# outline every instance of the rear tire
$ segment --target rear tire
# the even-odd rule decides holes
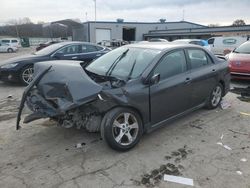
[[[136,112],[131,109],[127,108],[119,107],[108,112],[104,117],[102,121],[101,128],[101,135],[102,137],[112,149],[122,151],[126,151],[134,147],[139,141],[143,133],[143,127],[142,122],[140,116]]]
[[[216,84],[216,85],[211,92],[208,100],[206,106],[209,109],[213,109],[217,108],[220,103],[222,99],[223,93],[223,86],[220,83]]]

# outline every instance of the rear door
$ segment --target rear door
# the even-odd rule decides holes
[[[159,83],[150,86],[150,92],[151,114],[151,118],[152,124],[155,124],[182,112],[188,108],[188,99],[190,96],[191,92],[189,89],[189,84],[187,84],[188,77],[187,66],[184,50],[178,50],[165,54],[161,59],[154,69],[152,75],[160,74],[160,79]]]
[[[80,60],[81,60],[87,63],[89,63],[95,59],[96,59],[104,54],[103,52],[104,50],[103,48],[98,46],[87,44],[83,44],[81,45],[81,49]]]
[[[191,48],[187,48],[186,51],[187,58],[190,70],[190,79],[191,79],[189,84],[192,91],[192,94],[188,100],[189,100],[189,108],[192,108],[201,104],[205,101],[214,87],[217,82],[216,76],[217,74],[216,66],[207,52],[206,53],[203,49]]]

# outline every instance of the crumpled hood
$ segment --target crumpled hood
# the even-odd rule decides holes
[[[89,77],[85,72],[81,66],[80,62],[74,61],[60,61],[49,61],[35,64],[34,71],[35,69],[34,76],[43,71],[52,65],[52,67],[49,72],[45,74],[37,85],[37,88],[39,92],[46,100],[50,100],[56,103],[60,109],[60,110],[65,111],[80,105],[88,102],[94,100],[102,89],[102,87],[91,79]]]

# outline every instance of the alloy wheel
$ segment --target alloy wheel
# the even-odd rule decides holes
[[[220,86],[216,86],[213,91],[212,94],[211,103],[213,106],[217,106],[221,99],[222,95],[222,90]]]
[[[139,129],[138,121],[134,115],[128,112],[124,113],[122,113],[114,120],[112,130],[113,136],[116,142],[119,144],[124,146],[129,145],[134,142],[137,137]]]
[[[34,71],[33,67],[28,67],[30,68],[26,68],[22,73],[22,78],[23,82],[26,82],[24,83],[29,84],[33,79],[33,75]]]

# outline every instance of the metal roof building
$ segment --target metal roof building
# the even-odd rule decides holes
[[[121,19],[118,19],[117,22],[108,22],[96,21],[98,22],[91,21],[83,23],[81,27],[77,27],[73,29],[73,40],[84,41],[92,42],[97,43],[103,40],[122,39],[128,41],[140,41],[144,39],[143,36],[151,31],[156,30],[172,30],[188,28],[206,28],[206,26],[185,21],[175,22],[165,22],[165,20],[161,20],[161,22],[125,22]]]
[[[206,26],[190,22],[185,21],[175,22],[167,22],[163,19],[160,20],[160,22],[124,22],[123,19],[119,19],[115,22],[96,21],[98,22],[91,21],[80,24],[79,23],[75,24],[73,28],[72,35],[73,40],[78,41],[84,41],[96,43],[100,42],[104,40],[120,39],[128,41],[136,41],[147,40],[151,38],[163,38],[171,41],[176,39],[189,38],[207,39],[213,36],[250,36],[250,25],[238,26],[233,26],[211,27]]]
[[[205,39],[209,38],[213,36],[250,36],[250,25],[244,25],[242,26],[228,26],[214,27],[194,28],[175,29],[161,30],[152,30],[147,33],[146,32],[143,36],[144,40],[146,40],[149,38],[164,38],[170,41],[177,39],[188,38],[194,38]]]

